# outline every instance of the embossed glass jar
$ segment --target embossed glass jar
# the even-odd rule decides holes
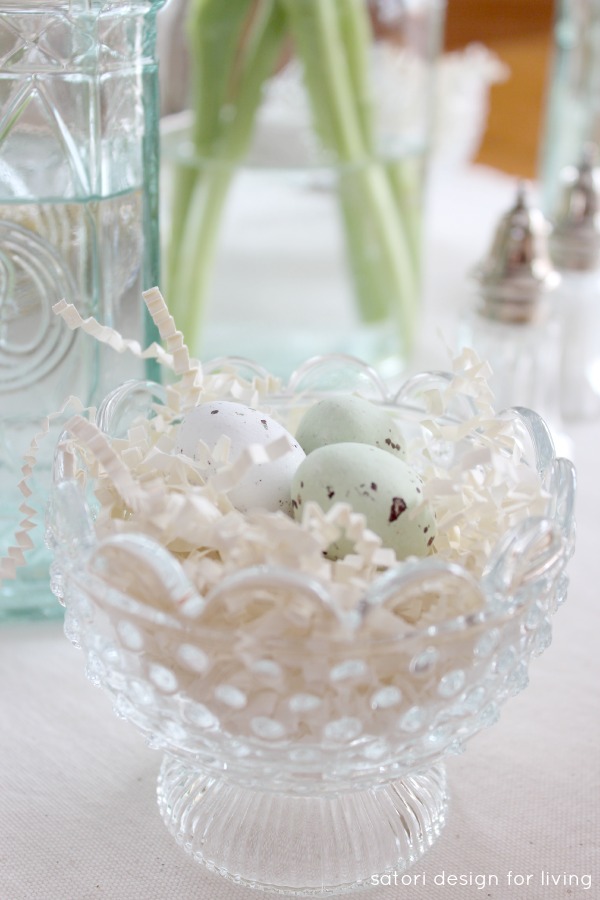
[[[9,0],[0,10],[0,559],[4,554],[19,520],[21,458],[45,415],[57,409],[71,393],[88,402],[135,373],[129,361],[104,363],[104,354],[54,320],[51,306],[63,298],[75,304],[82,316],[93,315],[128,336],[144,340],[141,291],[158,282],[157,185],[157,67],[154,53],[156,13],[165,0]],[[37,615],[56,608],[49,590],[46,555],[38,529],[26,568],[0,591],[0,618],[13,613]],[[42,474],[28,503],[39,506],[44,502],[45,486]]]
[[[342,893],[370,883],[373,875],[407,868],[424,854],[444,826],[447,804],[444,757],[461,751],[469,737],[496,721],[503,702],[527,686],[529,661],[547,648],[551,638],[550,617],[567,596],[566,566],[574,548],[574,470],[568,460],[556,458],[547,427],[536,413],[522,408],[506,413],[522,435],[525,459],[548,493],[543,516],[523,519],[497,540],[480,578],[458,565],[436,557],[405,562],[373,580],[344,636],[339,626],[340,605],[318,578],[280,564],[237,569],[201,598],[175,556],[146,535],[130,532],[97,539],[92,511],[94,485],[86,475],[85,461],[75,462],[68,440],[59,445],[55,463],[49,522],[55,553],[53,588],[66,607],[65,634],[85,655],[87,677],[111,695],[116,714],[138,726],[150,745],[165,754],[158,783],[158,807],[171,834],[199,863],[236,883],[282,894],[311,895]],[[447,387],[450,377],[438,372],[417,374],[393,398],[369,368],[331,357],[305,363],[273,403],[293,417],[300,406],[331,391],[357,391],[397,413],[406,432],[431,392]],[[370,623],[388,603],[411,604],[436,596],[456,611],[454,600],[477,594],[484,603],[478,611],[415,627],[399,637],[388,632],[375,639]],[[150,415],[165,398],[159,385],[131,382],[110,395],[99,410],[96,424],[111,437],[123,437],[138,414]],[[319,615],[324,630],[295,637],[248,628],[243,616],[253,603],[287,608],[291,619]],[[434,447],[437,465],[445,469],[477,448],[477,434],[453,444],[441,439]],[[223,603],[231,613],[228,627],[218,631],[202,622],[203,611]],[[142,574],[134,590],[120,590],[117,583],[128,566]],[[467,404],[456,411],[457,422],[470,415]]]

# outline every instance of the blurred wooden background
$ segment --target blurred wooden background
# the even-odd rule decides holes
[[[533,179],[537,173],[540,135],[548,73],[551,56],[554,0],[447,0],[446,31],[446,50],[460,49],[472,41],[480,41],[497,54],[511,69],[511,78],[506,82],[492,87],[490,99],[491,104],[487,130],[476,161],[501,169],[510,174]]]

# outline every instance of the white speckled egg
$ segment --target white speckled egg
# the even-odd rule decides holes
[[[370,444],[385,450],[402,459],[405,459],[405,442],[393,418],[381,408],[367,400],[352,395],[322,399],[307,411],[301,420],[296,433],[296,438],[307,455],[319,447],[335,443],[355,443]]]
[[[255,465],[229,493],[230,500],[237,509],[244,512],[259,508],[271,511],[281,510],[291,516],[292,510],[290,489],[293,476],[298,466],[306,455],[296,440],[283,426],[267,415],[244,405],[228,401],[213,401],[202,404],[187,412],[180,425],[176,439],[175,452],[184,454],[197,461],[197,452],[199,441],[204,442],[212,452],[220,439],[225,435],[230,441],[229,459],[232,463],[247,446],[255,444],[265,445],[284,436],[288,438],[291,450],[274,461]],[[208,469],[203,474],[210,474]]]
[[[434,514],[429,504],[423,500],[422,482],[417,472],[403,461],[379,448],[365,444],[347,442],[319,447],[309,454],[297,469],[292,482],[292,493],[295,518],[301,519],[304,505],[309,501],[315,501],[325,512],[337,502],[348,502],[355,511],[364,515],[370,529],[381,537],[384,546],[392,548],[400,560],[412,555],[423,557],[430,553],[436,531]],[[332,558],[340,558],[352,551],[352,543],[344,539],[330,546],[327,554]]]

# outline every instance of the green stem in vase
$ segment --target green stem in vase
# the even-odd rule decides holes
[[[415,309],[418,292],[417,270],[405,230],[382,163],[367,163],[339,176],[339,192],[350,263],[362,319],[366,322],[376,322],[386,318],[390,313],[396,317],[399,330],[407,350],[411,346],[415,322]]]
[[[254,0],[231,0],[224,6],[210,0],[191,0],[188,12],[187,30],[193,73],[192,93],[196,111],[192,138],[194,154],[202,158],[211,157],[222,132],[222,111],[227,97],[229,81],[246,20]],[[175,165],[172,210],[172,216],[167,265],[167,287],[170,303],[174,306],[176,299],[174,290],[181,261],[180,247],[187,228],[187,216],[196,183],[202,174],[196,165]],[[180,306],[185,302],[180,298]]]
[[[195,165],[178,166],[168,269],[168,295],[171,308],[188,342],[193,346],[199,345],[205,301],[222,213],[236,166],[248,149],[264,83],[273,70],[284,40],[286,20],[277,0],[221,0],[196,0],[190,11],[189,28],[195,77],[195,96],[196,112],[193,136]],[[223,41],[223,56],[219,50]]]
[[[387,173],[387,163],[376,156],[373,135],[373,101],[370,95],[368,56],[372,38],[368,13],[363,0],[302,0],[283,0],[287,8],[293,36],[304,67],[305,82],[310,97],[315,125],[326,149],[332,151],[340,168],[338,182],[340,201],[358,304],[364,322],[380,321],[391,313],[396,317],[405,348],[409,349],[413,340],[418,292],[417,265],[411,245],[410,224],[405,222]]]
[[[385,166],[401,219],[404,224],[408,248],[415,267],[415,271],[419,275],[421,266],[422,230],[423,179],[425,162],[421,155],[414,155],[391,161]]]
[[[367,151],[376,158],[373,114],[378,101],[372,94],[371,50],[373,45],[373,34],[366,0],[338,0],[339,23],[348,59],[348,68],[352,83],[357,111],[360,117]],[[422,163],[420,159],[390,159],[380,161],[390,183],[397,207],[398,226],[405,231],[408,252],[416,276],[419,272],[421,247],[421,203]],[[359,213],[354,213],[355,218],[362,218]],[[352,225],[346,218],[347,228]],[[419,285],[415,284],[413,290],[417,291]]]
[[[172,313],[188,344],[193,348],[199,347],[203,319],[205,299],[212,272],[212,267],[219,227],[233,174],[229,164],[200,165],[193,182],[185,222],[177,248],[172,255],[172,269],[169,284],[169,302]]]
[[[192,0],[189,22],[190,44],[194,70],[195,121],[192,137],[196,164],[178,167],[174,192],[173,222],[167,270],[169,303],[190,345],[198,346],[220,221],[236,167],[248,150],[265,80],[271,75],[289,29],[304,67],[304,76],[316,129],[336,171],[341,215],[346,235],[348,255],[360,317],[366,322],[380,322],[393,315],[406,350],[412,346],[418,297],[419,215],[405,161],[383,160],[376,154],[370,57],[373,38],[366,0]]]
[[[367,147],[372,147],[374,139],[373,134],[373,102],[370,63],[370,56],[373,38],[371,25],[365,0],[336,0],[337,10],[334,3],[332,8],[337,18],[335,24],[338,29],[341,42],[340,49],[351,85],[352,99],[359,121],[364,142]]]

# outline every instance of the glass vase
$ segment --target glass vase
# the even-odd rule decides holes
[[[215,1],[188,7],[187,24],[191,109],[163,122],[163,204],[164,286],[169,305],[195,355],[205,359],[227,354],[250,357],[283,377],[308,356],[340,351],[361,357],[389,376],[401,370],[411,350],[419,315],[422,204],[431,132],[434,69],[440,46],[444,9],[441,0],[338,0],[325,4],[311,0],[248,3],[238,20]]]
[[[11,0],[0,8],[0,495],[0,560],[4,557],[24,514],[18,508],[23,499],[18,489],[23,455],[45,416],[59,408],[71,393],[87,404],[126,378],[141,374],[126,360],[108,363],[90,340],[71,331],[52,313],[52,305],[63,299],[74,304],[82,317],[92,315],[130,337],[145,341],[141,291],[158,282],[158,81],[154,49],[156,12],[165,0],[19,0]],[[48,561],[40,527],[35,529],[24,567],[17,569],[16,579],[5,578],[0,591],[0,619],[16,615],[38,616],[57,613],[49,585]],[[45,441],[40,452],[47,465],[39,468],[28,505],[40,510],[47,496],[51,441]],[[5,561],[0,571],[10,571]]]
[[[549,75],[546,115],[542,136],[540,171],[544,209],[548,215],[554,215],[561,186],[560,174],[565,166],[579,164],[585,144],[589,142],[600,144],[600,0],[555,0],[554,49]]]

